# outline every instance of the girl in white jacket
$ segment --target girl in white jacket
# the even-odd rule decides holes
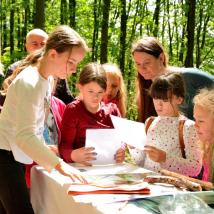
[[[42,54],[36,52],[26,58],[21,71],[15,78],[8,89],[6,99],[0,117],[0,195],[0,213],[33,213],[25,181],[22,163],[31,163],[33,160],[49,171],[53,169],[58,170],[61,174],[69,176],[73,181],[86,182],[86,180],[80,175],[79,171],[71,167],[65,163],[45,146],[43,136],[45,113],[49,108],[51,92],[51,76],[63,79],[75,71],[78,64],[84,57],[88,49],[86,44],[79,34],[69,27],[65,26],[59,26],[50,34]]]

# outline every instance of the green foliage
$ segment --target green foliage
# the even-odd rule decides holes
[[[5,69],[12,63],[17,61],[24,57],[25,55],[25,53],[21,52],[19,51],[21,50],[15,49],[11,55],[10,53],[10,47],[8,47],[4,49],[4,55],[3,53],[1,60],[2,58],[2,62],[4,65]]]
[[[127,27],[125,61],[125,68],[123,72],[125,81],[128,89],[128,118],[133,119],[137,119],[137,114],[135,98],[136,93],[135,88],[136,72],[132,62],[131,50],[131,43],[144,35],[153,36],[154,24],[153,17],[156,5],[156,0],[132,0],[126,2]],[[34,1],[26,0],[17,0],[13,6],[8,0],[2,0],[1,29],[1,59],[6,68],[10,63],[18,60],[26,54],[17,46],[18,40],[23,41],[25,40],[24,32],[33,28],[33,18],[35,9]],[[172,1],[161,1],[157,36],[169,54],[170,64],[176,66],[183,66],[186,55],[187,48],[186,29],[187,19],[185,15],[188,8],[185,1],[176,0]],[[195,66],[197,63],[197,44],[200,48],[200,60],[198,67],[213,74],[214,70],[214,12],[213,14],[214,4],[212,0],[200,0],[196,2],[196,19],[194,61]],[[99,62],[101,32],[102,10],[102,0],[76,0],[75,17],[76,29],[86,40],[89,46],[92,47],[94,27],[98,28],[98,37],[96,41],[96,49]],[[108,43],[108,61],[119,64],[120,42],[121,4],[121,0],[111,0],[111,7],[109,16]],[[62,15],[60,11],[61,1],[55,0],[46,1],[45,24],[45,30],[50,33],[54,27],[61,24],[60,22],[62,16],[65,18],[65,24],[70,24],[70,18],[71,12],[69,8],[68,0],[65,1],[67,4]],[[84,60],[78,67],[77,74],[69,78],[70,87],[76,95],[77,92],[74,84],[82,67],[91,61],[92,55],[90,51]],[[15,21],[14,32],[15,42],[13,54],[10,53],[10,12],[13,8],[15,11]],[[201,32],[197,36],[197,31],[201,22]],[[21,29],[21,38],[18,38],[18,29]],[[179,58],[183,53],[183,58]],[[95,13],[96,15],[96,23],[95,20]],[[201,9],[203,12],[201,16]]]

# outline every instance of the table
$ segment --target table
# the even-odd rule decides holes
[[[151,192],[151,196],[139,195],[130,195],[126,194],[118,195],[109,194],[97,195],[94,194],[90,195],[83,195],[75,196],[67,195],[66,191],[71,182],[69,178],[61,175],[56,171],[54,169],[50,174],[40,166],[36,166],[32,168],[31,175],[31,200],[34,210],[36,214],[68,214],[72,213],[85,214],[105,214],[126,213],[130,213],[132,212],[136,214],[141,213],[154,213],[147,210],[141,206],[136,205],[136,203],[129,202],[128,204],[126,201],[131,200],[135,201],[137,198],[154,197],[158,195],[171,195],[179,191],[175,188],[169,187],[161,187],[157,185],[150,185]],[[106,166],[97,166],[91,167],[75,166],[78,168],[86,175],[104,174],[120,174],[125,172],[130,174],[145,173],[152,173],[152,172],[136,166],[129,164],[118,164],[120,165]]]

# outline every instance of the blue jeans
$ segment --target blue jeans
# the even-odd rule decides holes
[[[29,192],[26,185],[24,174],[24,169],[23,164],[19,163],[20,162],[15,161],[13,155],[11,151],[1,150],[0,148],[0,214],[34,214],[34,212],[32,206],[30,202]]]

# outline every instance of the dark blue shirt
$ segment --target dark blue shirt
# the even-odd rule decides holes
[[[214,86],[214,76],[210,74],[200,70],[196,68],[182,68],[180,69],[180,73],[181,73],[185,83],[185,90],[186,88],[185,95],[185,99],[183,103],[180,107],[180,109],[188,118],[193,119],[193,100],[194,96],[198,93],[199,90],[206,87],[209,88]]]

